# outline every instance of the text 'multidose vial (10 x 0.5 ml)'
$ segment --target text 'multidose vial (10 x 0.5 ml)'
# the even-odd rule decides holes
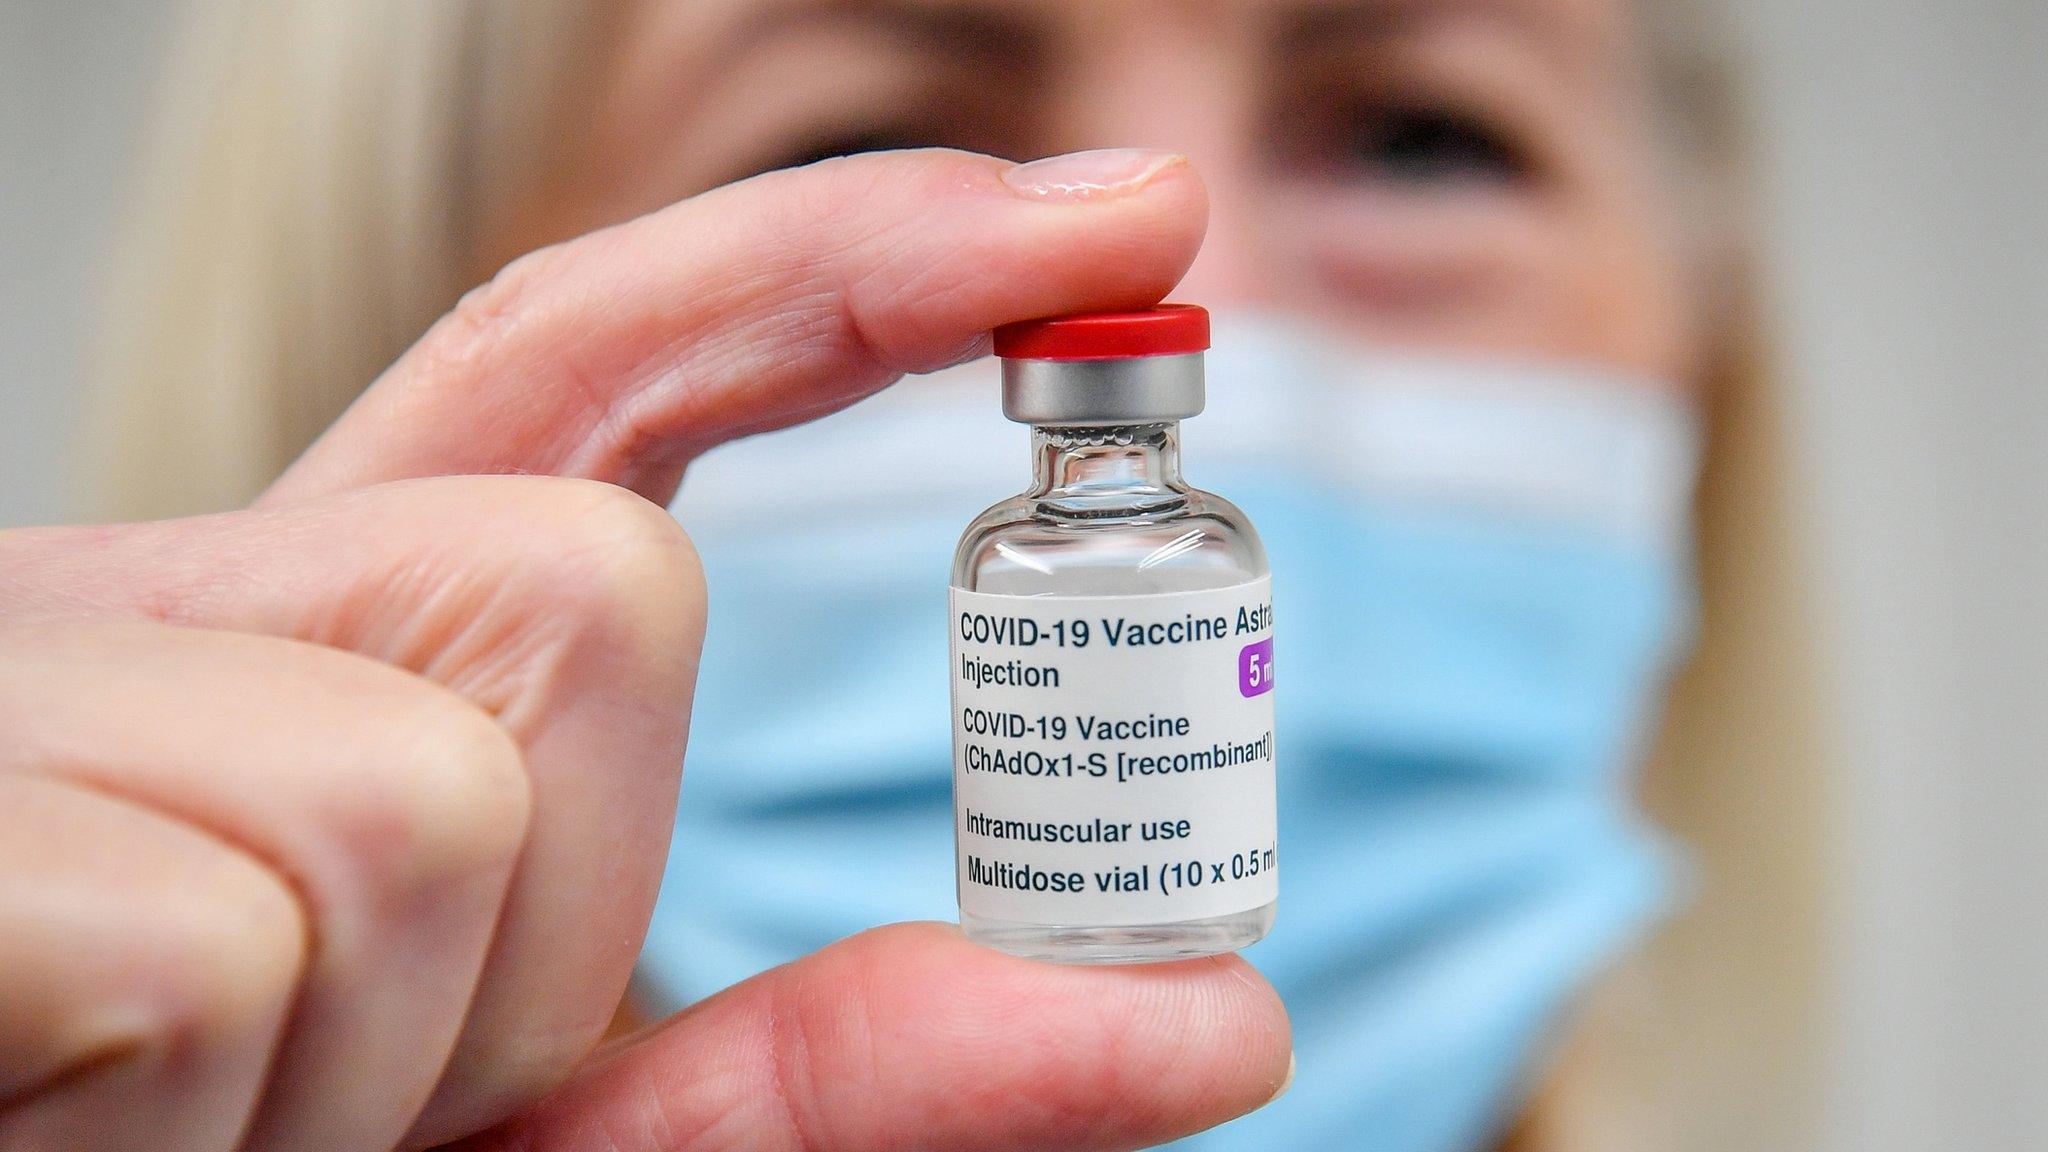
[[[961,924],[969,937],[1016,955],[1074,963],[1135,963],[1229,952],[1261,939],[1273,924],[1277,891],[1272,615],[1267,559],[1253,528],[1238,508],[1181,480],[1177,424],[1204,407],[1203,353],[1209,346],[1208,315],[1197,306],[1162,305],[1143,312],[1075,314],[997,329],[1005,415],[1032,426],[1033,481],[1027,490],[984,511],[964,532],[954,561],[950,607],[956,839]]]

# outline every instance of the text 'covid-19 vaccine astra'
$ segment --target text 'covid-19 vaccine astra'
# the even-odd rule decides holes
[[[1270,931],[1278,898],[1271,584],[1263,547],[1246,517],[1228,501],[1186,485],[1180,473],[1178,421],[1202,412],[1209,315],[1198,306],[1165,304],[1144,311],[1072,315],[1005,326],[995,332],[1006,416],[1032,427],[1033,480],[1029,489],[988,509],[966,529],[954,559],[950,607],[956,842],[961,923],[969,937],[1016,955],[1075,963],[1138,963],[1218,953],[1245,947]]]

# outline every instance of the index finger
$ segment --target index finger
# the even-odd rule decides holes
[[[979,354],[989,329],[1007,321],[1079,310],[1146,306],[1162,298],[1191,264],[1206,222],[1207,194],[1183,158],[1175,154],[1124,150],[1084,153],[1021,165],[977,154],[931,150],[850,156],[731,184],[636,220],[522,257],[468,296],[410,349],[264,497],[284,501],[401,478],[460,473],[531,472],[609,480],[665,504],[689,459],[718,442],[820,416],[878,390],[905,372],[928,371]]]

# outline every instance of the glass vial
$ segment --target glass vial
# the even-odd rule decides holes
[[[1068,963],[1141,963],[1235,951],[1265,936],[1274,921],[1277,880],[1270,581],[1263,546],[1243,513],[1226,500],[1188,486],[1180,474],[1178,421],[1202,411],[1209,317],[1198,306],[1164,305],[1138,312],[1083,314],[1006,326],[994,338],[1003,366],[1005,415],[1031,426],[1032,484],[973,520],[959,543],[953,568],[950,619],[958,888],[962,928],[973,939],[1013,954]]]

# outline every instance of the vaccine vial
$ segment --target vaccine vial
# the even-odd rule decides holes
[[[1277,872],[1272,616],[1267,560],[1255,530],[1237,507],[1182,480],[1178,422],[1202,412],[1209,321],[1199,306],[1166,304],[1142,311],[1072,315],[1010,325],[995,331],[1006,417],[1031,426],[1031,487],[991,507],[968,526],[955,553],[950,601],[956,843],[961,924],[969,937],[1015,955],[1069,963],[1142,963],[1233,951],[1261,939],[1275,920]]]

